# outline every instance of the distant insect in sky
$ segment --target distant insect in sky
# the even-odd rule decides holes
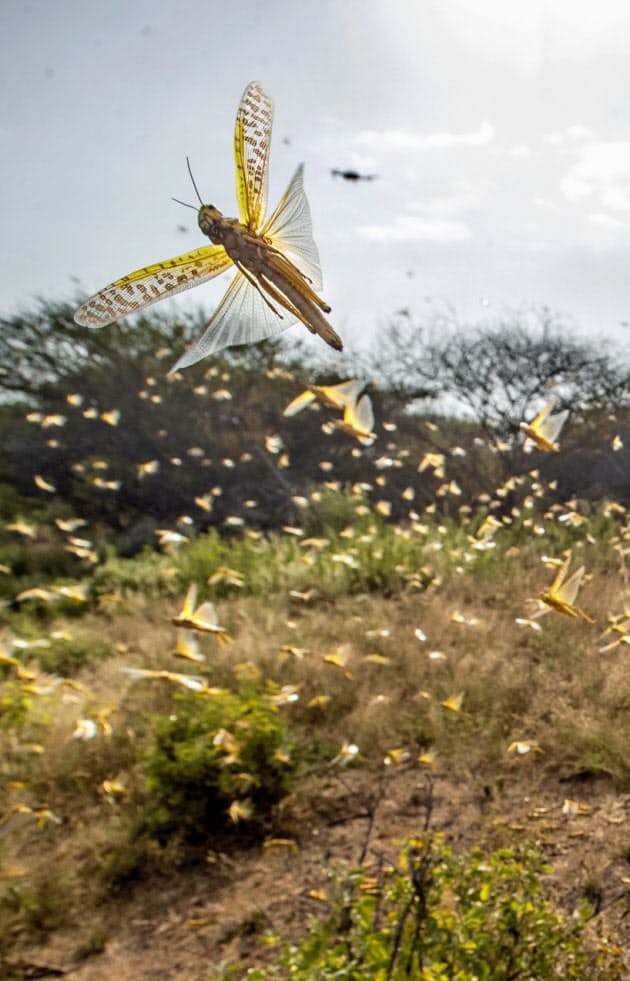
[[[323,315],[331,309],[315,292],[322,288],[319,255],[313,237],[309,205],[303,187],[303,165],[299,166],[271,217],[265,222],[267,199],[269,154],[274,102],[258,81],[246,86],[237,112],[234,142],[236,173],[236,186],[240,220],[227,218],[213,205],[204,205],[199,195],[198,223],[201,230],[213,244],[143,268],[117,280],[89,299],[74,313],[76,323],[89,327],[100,327],[140,310],[164,298],[207,281],[235,264],[237,273],[207,325],[204,334],[177,361],[170,373],[188,366],[225,347],[256,342],[271,337],[298,321],[337,350],[342,350],[342,341]]]
[[[362,174],[355,170],[349,169],[344,170],[336,169],[332,169],[330,174],[334,177],[340,177],[348,182],[371,181],[378,178],[379,175],[375,174]]]

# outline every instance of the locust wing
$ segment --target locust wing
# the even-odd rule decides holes
[[[221,349],[231,346],[253,343],[276,335],[297,321],[295,317],[287,313],[280,315],[271,308],[259,290],[240,270],[231,283],[209,322],[204,333],[179,359],[169,372],[171,374],[190,366]]]
[[[243,93],[236,118],[234,144],[236,175],[236,189],[241,223],[245,225],[252,231],[258,232],[263,224],[266,211],[268,180],[268,167],[273,117],[273,100],[258,81],[250,82]]]
[[[549,415],[539,426],[539,430],[542,437],[550,443],[555,444],[557,438],[569,415],[569,410],[566,409],[561,412],[553,415]]]
[[[204,247],[168,260],[141,268],[114,282],[87,300],[74,314],[76,324],[93,328],[104,326],[124,316],[141,310],[164,298],[196,286],[218,275],[228,269],[233,263],[221,245],[214,245]]]
[[[310,209],[303,185],[303,164],[299,164],[282,198],[262,230],[262,235],[271,240],[272,245],[286,256],[309,280],[313,288],[318,292],[322,287],[322,277],[318,250],[314,241]]]
[[[554,590],[552,590],[560,601],[573,607],[586,568],[582,566],[571,575],[571,577]]]
[[[368,445],[374,441],[374,414],[370,397],[365,393],[356,403],[347,405],[344,412],[344,422],[362,442],[367,441]]]
[[[197,598],[197,586],[195,582],[192,582],[189,586],[184,602],[183,608],[178,616],[183,620],[190,620],[194,614]]]
[[[549,590],[549,594],[553,596],[558,596],[563,584],[571,562],[571,554],[569,554],[559,569]]]

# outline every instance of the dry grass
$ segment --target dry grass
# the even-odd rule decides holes
[[[21,689],[8,679],[4,688],[1,772],[4,825],[0,825],[4,920],[0,949],[27,949],[39,935],[63,931],[80,914],[81,926],[66,957],[95,951],[120,929],[133,882],[150,893],[155,876],[177,868],[186,857],[176,842],[164,848],[137,834],[147,802],[143,761],[153,728],[152,716],[176,712],[175,689],[164,681],[132,681],[120,669],[125,666],[201,674],[209,685],[236,690],[245,683],[296,685],[300,700],[280,708],[297,749],[298,779],[269,834],[306,839],[313,823],[350,820],[339,802],[336,757],[343,744],[358,744],[354,773],[342,770],[342,780],[362,781],[358,801],[370,800],[383,773],[389,782],[383,810],[391,815],[387,830],[404,830],[426,768],[416,762],[419,754],[432,753],[436,786],[459,785],[481,809],[463,833],[483,839],[483,801],[498,801],[515,823],[522,820],[523,797],[552,794],[556,810],[554,848],[569,867],[559,843],[572,833],[557,811],[565,797],[582,794],[593,805],[602,787],[608,795],[606,813],[626,814],[614,801],[630,791],[630,697],[626,644],[598,654],[608,613],[624,609],[624,568],[616,554],[583,537],[574,550],[594,577],[582,589],[578,602],[598,620],[597,627],[551,612],[540,620],[540,633],[514,622],[530,612],[529,601],[547,587],[554,573],[540,562],[541,543],[533,541],[508,554],[511,538],[492,552],[462,562],[465,538],[460,535],[431,559],[441,567],[433,585],[423,591],[412,583],[391,594],[320,588],[326,569],[317,568],[310,598],[292,597],[297,571],[270,600],[267,586],[251,596],[237,589],[217,600],[218,618],[235,640],[223,648],[212,637],[200,639],[207,663],[199,667],[174,658],[175,632],[169,621],[182,604],[176,587],[129,591],[115,614],[91,609],[81,617],[81,636],[97,638],[112,654],[77,670],[73,680],[84,688],[59,685],[50,694],[29,696],[29,706],[8,725]],[[584,877],[575,864],[568,872],[578,893],[611,891],[625,860],[617,836]],[[77,718],[106,719],[92,740],[73,739]],[[47,628],[76,630],[75,618],[54,617]],[[412,564],[413,548],[395,543],[396,559]],[[107,780],[122,783],[125,794],[109,796],[102,787]],[[441,703],[461,693],[461,710],[452,712]],[[348,661],[341,668],[323,660],[341,651]],[[36,814],[15,816],[16,805],[29,805]],[[509,749],[517,742],[532,744],[525,755]],[[417,561],[427,562],[426,536]],[[365,834],[359,821],[352,846]],[[266,581],[278,583],[278,575],[270,569]],[[28,743],[39,743],[43,752],[30,752]],[[323,807],[333,785],[337,796]],[[37,670],[34,650],[27,663]],[[41,817],[44,804],[54,817]]]

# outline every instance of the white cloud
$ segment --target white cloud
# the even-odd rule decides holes
[[[581,124],[575,124],[567,127],[563,130],[547,134],[543,138],[545,142],[551,145],[558,146],[570,142],[574,143],[594,138],[595,134],[593,130]]]
[[[624,222],[610,215],[603,213],[593,213],[588,216],[588,222],[594,225],[605,228],[624,228]]]
[[[590,139],[594,138],[595,134],[593,130],[588,127],[581,124],[575,124],[567,127],[565,130],[565,134],[569,139],[577,141]]]
[[[374,149],[387,150],[421,150],[444,149],[463,146],[473,147],[486,146],[494,140],[494,128],[489,121],[484,120],[477,131],[461,133],[439,132],[424,134],[403,130],[387,130],[383,131],[369,130],[362,131],[355,139],[355,143]]]
[[[407,205],[408,210],[426,217],[442,218],[448,216],[452,218],[472,209],[479,209],[479,194],[472,183],[467,180],[459,180],[455,184],[451,193],[434,196],[426,200],[412,202]]]
[[[440,12],[449,24],[451,30],[462,38],[473,49],[491,52],[492,56],[503,59],[511,65],[528,72],[536,71],[543,60],[578,59],[604,51],[622,50],[626,44],[630,25],[630,8],[617,0],[607,0],[597,3],[586,0],[530,0],[526,3],[507,3],[503,0],[478,0],[474,3],[467,4],[457,0],[440,0]]]
[[[570,169],[561,182],[561,189],[566,198],[572,202],[591,197],[605,210],[630,211],[630,142],[624,141],[614,142],[592,144],[581,149],[580,158]]]
[[[366,239],[385,241],[423,241],[446,242],[460,242],[469,240],[471,236],[470,229],[467,224],[461,221],[439,219],[410,215],[399,215],[389,225],[379,225],[359,226],[358,233]]]
[[[531,148],[526,144],[519,144],[512,147],[510,151],[510,155],[518,158],[527,157],[531,155]]]

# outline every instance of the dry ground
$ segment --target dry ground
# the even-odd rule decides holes
[[[246,967],[266,962],[270,953],[260,942],[260,933],[271,926],[288,937],[297,938],[310,918],[323,915],[323,904],[308,897],[310,890],[326,888],[326,871],[332,863],[356,863],[366,842],[367,820],[361,814],[363,797],[374,789],[374,777],[357,771],[345,774],[342,785],[335,777],[311,789],[318,794],[308,818],[304,816],[298,851],[270,854],[258,849],[213,856],[211,862],[141,883],[101,911],[86,911],[85,919],[53,935],[47,943],[23,946],[10,960],[55,967],[73,981],[100,981],[106,977],[134,981],[202,981],[210,977],[209,968],[219,962],[240,962]],[[555,869],[549,883],[550,893],[561,905],[571,908],[580,896],[588,895],[603,908],[593,925],[605,933],[614,930],[630,949],[630,925],[625,917],[628,902],[622,898],[630,872],[629,848],[630,794],[617,794],[603,782],[547,782],[545,786],[514,786],[490,800],[475,781],[444,776],[435,779],[433,827],[444,830],[449,840],[459,847],[482,845],[492,848],[529,838],[538,844]],[[395,773],[389,781],[369,839],[368,862],[378,851],[394,858],[397,840],[418,831],[425,815],[422,803],[427,783],[417,771]],[[77,950],[98,924],[101,916],[109,937],[102,952],[77,963]],[[591,807],[590,813],[576,818],[564,818],[561,812],[564,797],[576,798]]]

